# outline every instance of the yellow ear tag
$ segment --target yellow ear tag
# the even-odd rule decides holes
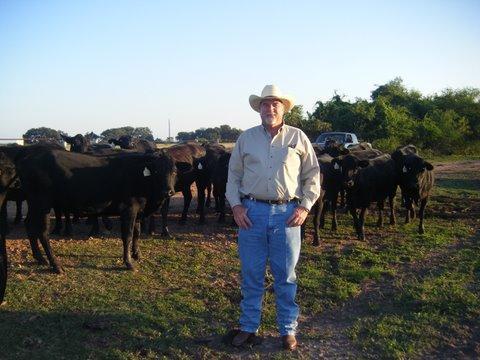
[[[143,176],[146,177],[151,176],[151,172],[150,171],[146,166],[143,171]]]

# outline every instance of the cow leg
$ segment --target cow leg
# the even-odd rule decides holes
[[[7,235],[9,231],[8,224],[7,204],[7,200],[4,200],[2,206],[1,205],[0,216],[1,216],[0,221],[0,233],[2,236],[6,236]]]
[[[358,219],[357,210],[355,208],[351,207],[349,207],[349,211],[352,217],[353,221],[354,230],[358,233],[358,225],[359,221]]]
[[[111,220],[108,216],[104,215],[102,217],[102,221],[106,230],[111,231],[113,228],[113,224]]]
[[[7,257],[6,248],[6,240],[4,234],[0,235],[0,306],[3,302],[7,283],[8,271]]]
[[[216,207],[218,206],[218,212],[219,212],[218,223],[224,223],[225,221],[225,194],[222,194],[215,197]],[[218,200],[218,205],[217,204],[217,198]]]
[[[7,261],[6,244],[6,238],[4,233],[0,234],[0,306],[3,302],[7,283],[8,267]]]
[[[324,206],[319,206],[319,204],[324,202],[320,199],[315,203],[313,211],[314,215],[313,220],[314,234],[314,238],[312,244],[314,246],[318,246],[319,244],[319,230],[321,214],[325,213],[324,212],[323,210]]]
[[[16,215],[14,220],[14,224],[19,224],[21,221],[23,216],[22,215],[22,206],[23,200],[17,200],[16,203]],[[6,205],[6,202],[5,203]]]
[[[88,217],[88,222],[91,223],[91,227],[92,226],[90,231],[89,234],[90,237],[96,237],[98,236],[100,232],[99,225],[98,216],[96,215],[92,215]]]
[[[65,218],[65,223],[64,236],[71,236],[72,234],[72,226],[71,215],[69,212],[65,212],[64,214]]]
[[[41,215],[39,221],[40,229],[39,238],[43,248],[51,266],[53,271],[58,274],[62,274],[64,271],[62,267],[54,255],[50,245],[49,239],[48,234],[49,236],[49,211],[48,213]]]
[[[384,202],[383,200],[377,202],[378,218],[377,223],[377,227],[383,227],[383,214],[384,206]]]
[[[319,215],[318,226],[318,227],[323,229],[325,225],[325,220],[326,212],[329,206],[329,201],[327,200],[325,200],[323,206],[322,205],[322,210]]]
[[[340,207],[343,208],[344,208],[346,204],[345,197],[345,190],[343,189],[341,190],[340,191],[340,199],[341,197],[340,203]]]
[[[131,207],[122,212],[120,217],[121,221],[121,234],[123,245],[123,259],[127,269],[130,270],[134,270],[134,267],[132,263],[131,248],[133,233],[136,217],[136,211]]]
[[[39,265],[46,265],[48,264],[42,255],[38,243],[38,231],[39,225],[38,225],[34,215],[33,216],[33,211],[29,205],[29,209],[25,221],[25,225],[27,236],[29,239],[33,257]]]
[[[190,188],[190,186],[188,186],[188,190],[186,187],[182,192],[184,199],[184,206],[181,217],[180,222],[180,224],[185,224],[186,222],[188,211],[192,198],[192,194]]]
[[[79,218],[79,214],[75,212],[73,215],[72,222],[73,223],[77,224],[78,223],[80,219]]]
[[[331,229],[333,231],[337,231],[338,224],[337,222],[337,218],[336,214],[337,210],[338,192],[337,194],[335,194],[332,201],[331,202],[332,222]]]
[[[395,209],[395,195],[393,194],[388,197],[390,213],[390,225],[394,225],[396,224]]]
[[[8,267],[7,260],[6,245],[7,223],[7,217],[6,204],[7,202],[2,199],[3,204],[2,204],[0,212],[0,305],[3,303],[7,282]]]
[[[365,240],[364,227],[365,220],[367,209],[365,208],[361,208],[360,213],[358,227],[358,236],[359,240]]]
[[[412,220],[415,219],[416,216],[415,211],[415,206],[412,200],[410,210],[410,217]]]
[[[170,200],[170,198],[166,198],[161,207],[161,217],[162,221],[161,230],[161,236],[164,237],[170,238],[171,236],[169,232],[167,224],[168,216],[168,212]]]
[[[55,221],[55,226],[51,233],[51,234],[60,235],[63,226],[62,223],[62,212],[58,207],[54,207]]]
[[[404,205],[406,209],[405,224],[410,223],[411,218],[412,220],[411,214],[413,207],[413,203],[412,199],[408,198],[403,198],[402,196],[402,198],[404,201]]]
[[[151,235],[155,234],[156,229],[156,225],[154,213],[149,216],[149,220],[148,229],[147,233]]]
[[[197,211],[199,214],[199,224],[205,224],[205,190],[208,186],[208,184],[204,183],[201,181],[197,180],[196,182],[197,190],[198,202],[198,207]]]
[[[138,218],[138,215],[137,218],[135,222],[133,230],[132,243],[132,258],[136,260],[140,260],[140,253],[138,243],[139,238],[141,231],[141,222]]]
[[[424,227],[424,223],[423,225],[424,219],[424,214],[426,205],[428,200],[427,198],[422,198],[421,201],[419,211],[419,226],[418,231],[421,235],[422,234],[425,232]]]
[[[212,185],[213,184],[209,183],[206,188],[207,192],[207,194],[205,202],[205,206],[206,208],[210,208],[211,204],[212,186]]]

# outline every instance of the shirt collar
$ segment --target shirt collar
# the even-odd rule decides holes
[[[284,120],[283,122],[282,120],[282,124],[278,131],[277,135],[281,133],[281,131],[282,133],[285,126]],[[262,130],[263,128],[264,133],[270,136],[270,133],[266,129],[262,123],[261,125]]]

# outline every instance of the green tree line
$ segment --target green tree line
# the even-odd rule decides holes
[[[376,147],[385,151],[390,151],[401,145],[413,144],[422,149],[441,154],[480,154],[480,88],[447,89],[432,95],[423,95],[419,91],[408,89],[401,78],[397,78],[385,84],[377,86],[371,93],[370,99],[358,98],[350,102],[343,96],[336,93],[327,102],[317,101],[312,113],[305,112],[302,105],[295,106],[285,117],[285,123],[301,128],[313,141],[321,133],[327,131],[342,131],[355,132],[362,140],[370,142]],[[180,131],[175,138],[179,141],[193,140],[235,142],[242,130],[225,125],[211,128],[201,128],[190,132]],[[86,133],[92,139],[98,138],[102,139],[117,138],[122,135],[130,135],[153,141],[153,134],[148,127],[124,127],[104,130],[99,136],[93,133]],[[62,131],[45,128],[28,129],[23,138],[47,137],[59,139]],[[162,139],[154,139],[161,143]]]
[[[480,154],[480,90],[475,88],[465,88],[457,90],[447,89],[438,94],[426,96],[415,90],[408,90],[400,77],[374,89],[369,100],[363,99],[357,99],[353,101],[347,101],[344,96],[336,94],[327,102],[318,101],[315,106],[314,111],[305,115],[302,106],[296,106],[285,118],[285,123],[302,128],[311,139],[315,139],[322,131],[342,131],[355,132],[362,139],[385,151],[390,151],[401,145],[410,144],[442,154],[461,153]]]
[[[231,142],[235,142],[240,134],[242,133],[242,130],[235,128],[233,128],[228,125],[220,125],[222,126],[211,128],[201,128],[194,131],[188,132],[179,132],[176,137],[178,141],[198,140],[199,141],[212,141]]]

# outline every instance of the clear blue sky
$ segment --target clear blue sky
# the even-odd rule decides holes
[[[327,101],[336,91],[350,99],[368,97],[375,86],[401,76],[407,86],[428,95],[446,88],[480,87],[480,1],[453,0],[409,1],[158,1],[99,1],[0,0],[0,137],[19,137],[29,128],[43,126],[66,131],[71,135],[93,131],[98,133],[108,128],[124,126],[149,126],[156,137],[167,137],[167,120],[171,119],[173,133],[226,124],[244,129],[259,123],[258,115],[248,106],[248,95],[259,94],[265,84],[274,83],[286,92],[292,94],[305,110],[312,111],[317,100]]]

